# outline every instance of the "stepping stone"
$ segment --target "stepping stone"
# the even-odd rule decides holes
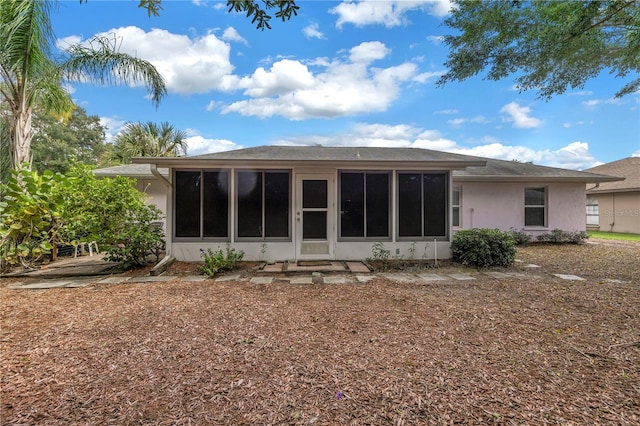
[[[281,272],[283,267],[283,263],[277,263],[273,264],[266,264],[262,270],[264,272]]]
[[[412,275],[404,273],[389,273],[387,274],[383,274],[384,277],[391,280],[402,283],[416,282],[416,277]]]
[[[485,275],[490,276],[494,278],[501,279],[507,278],[511,278],[513,276],[510,274],[494,271],[489,271],[491,272],[485,272]]]
[[[311,284],[313,283],[313,279],[309,276],[304,276],[306,277],[293,277],[289,279],[290,284]]]
[[[376,276],[374,275],[356,275],[355,277],[358,282],[362,283],[366,283],[376,278]]]
[[[344,284],[349,282],[349,280],[344,276],[326,276],[328,277],[324,277],[324,283],[327,284]]]
[[[216,278],[215,277],[215,282],[219,282],[234,281],[238,280],[240,278],[241,274],[237,273],[239,274],[232,274],[220,276]]]
[[[533,264],[528,264],[523,267],[527,268],[540,268],[541,266]]]
[[[565,280],[572,280],[581,281],[585,281],[585,279],[575,275],[567,274],[552,274],[555,276]]]
[[[96,283],[98,284],[117,284],[122,283],[127,281],[132,277],[114,276],[113,277],[109,277],[101,280]]]
[[[367,266],[361,262],[346,262],[346,265],[350,272],[355,273],[369,273],[371,272]]]
[[[461,273],[459,274],[448,274],[448,276],[456,280],[475,280],[475,278],[470,275]]]
[[[258,277],[253,277],[250,279],[250,283],[255,284],[271,284],[273,280],[273,277],[267,276],[269,277],[261,276],[256,276]]]
[[[128,282],[133,283],[144,283],[161,282],[165,282],[170,281],[178,277],[174,276],[166,276],[162,275],[164,276],[148,276],[132,277],[132,278],[128,280]]]
[[[447,280],[447,278],[439,275],[437,274],[418,274],[418,278],[419,276],[422,280],[429,281],[440,281]]]
[[[16,289],[43,289],[62,288],[66,287],[71,284],[72,284],[72,280],[46,280],[48,281],[43,281],[12,287]]]
[[[202,275],[197,275],[195,276],[186,276],[182,278],[181,277],[181,281],[186,282],[198,282],[205,281],[209,279],[208,276]]]

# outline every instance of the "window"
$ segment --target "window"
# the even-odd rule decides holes
[[[398,173],[398,236],[408,238],[443,237],[447,236],[448,198],[448,173],[442,172],[408,173]]]
[[[525,188],[525,226],[536,227],[542,227],[546,226],[546,188],[542,187],[543,188]]]
[[[597,199],[593,198],[588,198],[586,206],[586,220],[587,218],[586,224],[593,226],[599,226],[599,204]]]
[[[461,186],[456,186],[452,188],[452,227],[460,227],[460,223],[461,223],[460,219],[461,195]]]
[[[260,239],[290,239],[290,173],[286,171],[237,171],[237,238]]]
[[[340,177],[340,237],[347,239],[390,238],[389,224],[390,190],[390,174],[386,172],[341,172]]]
[[[229,171],[208,171],[196,170],[194,171],[176,171],[174,183],[175,201],[175,238],[209,238],[228,239],[228,215]]]

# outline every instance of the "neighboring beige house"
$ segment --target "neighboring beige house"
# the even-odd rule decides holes
[[[619,181],[598,183],[587,186],[587,224],[589,228],[610,232],[633,233],[640,234],[640,157],[630,157],[624,159],[608,163],[585,170],[587,172],[617,176],[625,179]]]
[[[157,184],[164,184],[167,239],[167,255],[183,261],[201,261],[201,249],[230,246],[244,251],[246,260],[345,260],[371,258],[373,244],[381,242],[392,255],[414,256],[418,258],[450,258],[450,238],[456,230],[477,227],[524,230],[534,236],[558,228],[570,231],[585,230],[585,185],[614,181],[619,178],[597,174],[413,148],[300,147],[265,146],[190,157],[135,158],[133,167],[146,171],[138,176],[150,188],[161,188]],[[114,175],[112,168],[95,171],[99,176]],[[158,191],[155,198],[159,203],[163,195]],[[132,176],[120,168],[123,176]]]

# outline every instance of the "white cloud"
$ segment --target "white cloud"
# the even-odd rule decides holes
[[[223,31],[222,38],[223,40],[228,41],[232,41],[239,42],[243,44],[248,45],[248,44],[247,40],[240,35],[233,27],[228,27]]]
[[[640,157],[640,147],[639,149],[632,153],[632,157]]]
[[[455,127],[459,127],[463,125],[467,120],[464,118],[457,118],[448,120],[447,119],[447,123]]]
[[[96,35],[107,37],[116,40],[121,52],[128,53],[151,62],[166,81],[169,92],[188,94],[193,93],[204,93],[214,90],[229,90],[236,84],[237,78],[232,73],[234,68],[229,59],[230,46],[211,33],[204,36],[192,39],[185,35],[174,34],[162,29],[153,29],[147,32],[135,26],[113,28],[108,31]],[[59,41],[59,45],[70,40],[80,41],[79,37],[73,36]],[[86,39],[83,43],[89,43]]]
[[[222,109],[223,114],[234,112],[247,116],[269,117],[279,115],[295,121],[313,117],[318,118],[327,118],[386,110],[393,101],[398,97],[401,85],[419,78],[416,64],[408,62],[386,68],[373,67],[372,62],[386,58],[390,51],[382,42],[363,42],[349,50],[348,60],[318,58],[303,62],[291,60],[282,60],[273,64],[270,70],[260,68],[251,75],[241,78],[237,87],[245,89],[245,94],[252,98],[235,102]],[[319,70],[315,75],[309,67]]]
[[[442,110],[436,111],[432,114],[434,115],[448,115],[460,113],[458,109],[444,109],[446,110]]]
[[[592,99],[594,100],[584,101],[580,103],[585,106],[588,109],[592,109],[594,108],[602,102],[603,101],[596,99]]]
[[[193,134],[192,136],[188,136],[185,140],[187,144],[187,154],[191,156],[226,151],[244,148],[240,145],[238,145],[231,141],[224,139],[217,139],[205,138],[201,135],[195,134],[196,132],[191,129],[187,129],[187,134]]]
[[[578,170],[583,170],[601,164],[589,151],[588,143],[576,141],[558,149],[535,150],[528,147],[504,144],[492,137],[485,137],[482,144],[470,147],[461,146],[456,141],[446,138],[438,130],[426,130],[403,124],[395,125],[360,123],[342,133],[331,135],[308,135],[280,140],[276,144],[287,145],[308,145],[321,144],[325,146],[368,146],[391,147],[410,147],[442,151],[474,156],[512,161],[531,162],[535,164]],[[640,149],[635,154],[640,155]]]
[[[330,13],[338,15],[336,26],[340,27],[345,24],[352,24],[357,26],[374,25],[383,25],[389,28],[407,24],[406,12],[413,10],[423,10],[432,15],[438,17],[442,17],[448,14],[451,8],[451,4],[449,0],[416,0],[412,1],[396,0],[381,1],[377,0],[364,0],[360,1],[344,1],[337,6],[329,10]]]
[[[503,119],[505,121],[513,123],[513,127],[520,128],[539,128],[543,124],[539,119],[529,116],[531,109],[525,106],[520,106],[517,102],[512,102],[502,107],[500,111],[509,115]]]
[[[115,137],[123,128],[127,121],[116,117],[99,117],[100,124],[104,127],[105,131],[105,143],[113,143]]]
[[[430,35],[426,37],[429,41],[436,45],[440,45],[444,40],[444,36],[443,36]]]
[[[313,23],[303,28],[303,33],[307,39],[315,38],[320,39],[325,39],[325,35],[319,30],[319,24],[315,23]]]

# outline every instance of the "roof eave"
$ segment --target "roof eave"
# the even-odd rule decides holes
[[[339,165],[343,167],[379,167],[383,164],[385,167],[404,168],[435,167],[451,169],[464,169],[468,167],[482,167],[486,166],[486,161],[480,160],[427,160],[413,161],[391,160],[360,160],[310,159],[306,160],[296,159],[204,159],[200,158],[152,157],[139,157],[132,160],[133,164],[155,164],[160,167],[168,167],[175,168],[182,167],[186,168],[193,167],[229,167],[253,165],[271,165],[278,166],[296,164],[294,165],[332,166]]]
[[[528,175],[526,176],[514,175],[454,175],[452,180],[462,182],[476,182],[480,181],[487,182],[555,182],[578,183],[593,183],[612,182],[622,180],[621,178],[613,177],[587,177],[565,176],[542,176]]]

